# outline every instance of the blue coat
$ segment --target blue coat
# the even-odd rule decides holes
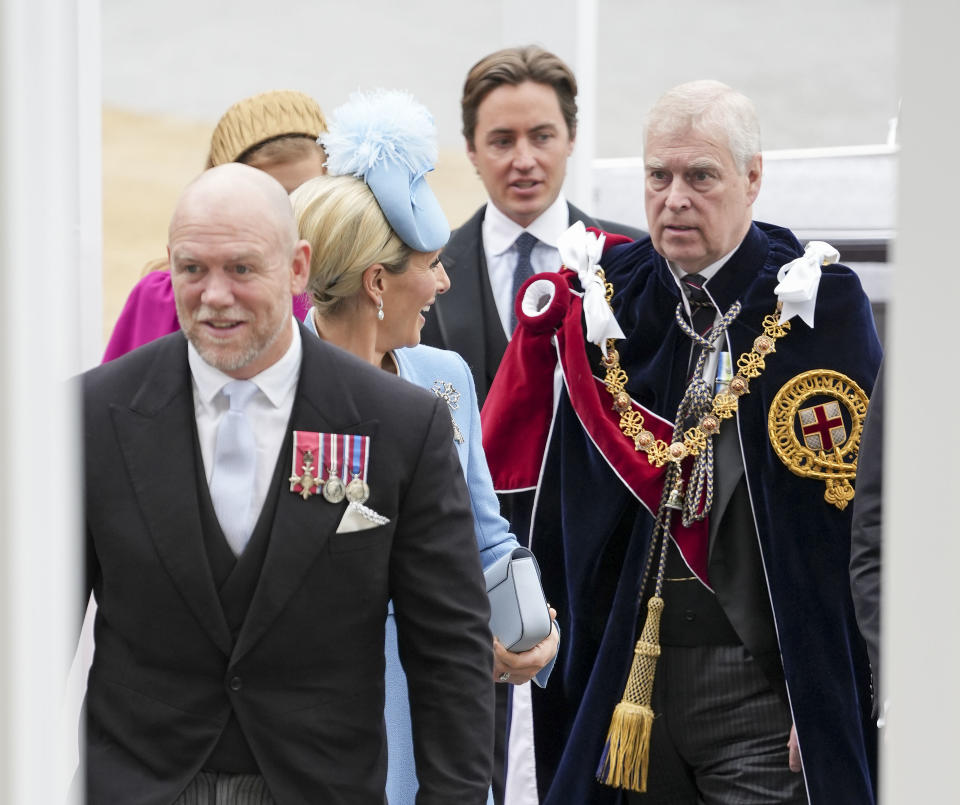
[[[393,353],[398,365],[400,377],[428,390],[438,388],[445,393],[453,421],[456,448],[468,486],[478,548],[484,570],[519,545],[506,520],[501,515],[482,446],[479,412],[473,378],[465,361],[455,352],[420,345],[415,347],[399,349]],[[397,647],[397,631],[391,602],[386,627],[385,717],[388,739],[388,764],[387,794],[390,805],[413,805],[417,788],[407,684]],[[305,317],[305,326],[317,336],[312,311]],[[552,668],[552,662],[537,677],[538,683],[544,684]]]
[[[455,443],[467,481],[481,562],[484,569],[519,545],[500,512],[481,442],[480,418],[473,378],[465,361],[456,352],[420,345],[415,347],[399,349],[394,352],[401,377],[428,390],[443,389],[449,383],[448,395],[460,395],[447,400],[455,426]],[[386,654],[386,698],[385,715],[388,737],[388,767],[387,794],[390,805],[413,805],[417,788],[410,715],[405,676],[396,645],[396,626],[391,605],[387,623]]]

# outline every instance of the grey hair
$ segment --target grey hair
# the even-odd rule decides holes
[[[761,152],[759,123],[754,105],[750,99],[721,82],[713,80],[699,80],[678,85],[662,95],[647,114],[644,126],[644,143],[652,135],[664,135],[678,133],[692,129],[703,134],[723,134],[737,169],[743,174],[747,171],[753,157]]]

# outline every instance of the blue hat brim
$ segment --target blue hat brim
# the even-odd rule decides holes
[[[437,199],[427,182],[425,176],[413,176],[407,167],[387,158],[377,162],[366,174],[365,178],[387,220],[400,239],[409,247],[419,252],[431,252],[441,249],[450,237],[450,227]]]

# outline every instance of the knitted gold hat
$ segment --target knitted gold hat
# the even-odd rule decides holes
[[[285,135],[304,135],[315,139],[328,128],[322,109],[312,97],[297,91],[283,90],[262,93],[240,101],[229,108],[219,121],[213,133],[207,163],[207,168],[235,161],[246,151],[268,140]]]

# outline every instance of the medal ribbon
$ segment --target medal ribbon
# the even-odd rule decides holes
[[[350,464],[353,477],[358,478],[362,481],[366,481],[367,473],[367,469],[369,440],[369,436],[351,435],[351,460]]]
[[[318,477],[322,471],[322,455],[320,449],[320,433],[304,431],[294,431],[294,447],[292,457],[291,475],[300,477],[304,470],[304,464],[303,457],[306,452],[311,452],[315,458],[311,470],[314,477]],[[291,491],[298,492],[302,491],[302,486],[298,483],[291,483]]]
[[[315,491],[319,493],[319,488],[328,480],[340,478],[344,488],[354,480],[361,481],[365,487],[368,472],[370,437],[365,435],[351,434],[322,433],[306,431],[294,431],[293,451],[290,484],[290,491],[299,493],[303,491],[303,484],[299,481],[306,469],[304,457],[309,451],[314,457],[309,471],[315,480]]]
[[[338,453],[337,434],[327,433],[323,433],[323,440],[324,451],[323,460],[323,471],[325,479],[338,475]],[[329,467],[326,463],[329,456]]]
[[[339,474],[345,486],[350,481],[350,471],[353,435],[349,434],[341,434],[341,448]]]

